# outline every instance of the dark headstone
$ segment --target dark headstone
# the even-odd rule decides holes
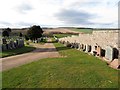
[[[2,49],[3,51],[7,50],[6,44],[2,44]]]
[[[3,44],[7,44],[7,42],[5,38],[3,38],[2,41]]]

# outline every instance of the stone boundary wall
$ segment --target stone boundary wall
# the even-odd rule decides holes
[[[119,45],[118,40],[118,32],[120,32],[119,30],[111,30],[109,31],[105,30],[107,31],[101,30],[103,31],[93,31],[93,33],[91,34],[79,34],[79,36],[72,35],[74,36],[61,38],[58,40],[62,41],[62,40],[66,42],[69,41],[71,43],[77,43],[88,44],[93,46],[94,45],[98,45],[102,48],[104,49],[107,47],[105,46],[110,46],[114,47],[118,49],[118,43]]]
[[[107,47],[105,46],[111,46],[117,48],[118,48],[118,32],[120,31],[116,30],[112,30],[108,31],[107,30],[105,31],[101,30],[103,31],[93,31],[93,33],[91,34],[79,34],[79,42],[82,42],[86,44],[94,45],[98,45],[104,49]]]

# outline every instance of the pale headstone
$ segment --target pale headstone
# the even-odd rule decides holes
[[[112,47],[111,46],[107,46],[106,49],[105,58],[109,60],[113,60],[113,52],[114,52]]]
[[[101,56],[101,47],[99,45],[97,48],[97,56]]]
[[[86,45],[83,45],[83,51],[86,51]]]

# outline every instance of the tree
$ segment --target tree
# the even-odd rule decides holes
[[[29,39],[27,35],[25,35],[25,40],[29,40]]]
[[[2,33],[2,36],[6,37],[5,36],[9,37],[9,32],[6,30],[5,29]]]
[[[33,25],[35,26],[30,27],[30,28],[27,32],[27,37],[28,35],[29,39],[34,40],[38,38],[42,37],[42,35],[43,31],[41,27],[39,26]]]
[[[11,31],[11,29],[9,28],[4,29],[10,33]]]
[[[5,36],[9,37],[11,32],[11,29],[9,28],[8,28],[4,29],[4,31],[2,32],[2,36],[4,36],[5,38]]]

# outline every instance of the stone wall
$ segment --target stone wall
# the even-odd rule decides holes
[[[118,32],[120,31],[116,30],[108,30],[110,31],[106,30],[107,31],[102,30],[100,31],[93,31],[93,33],[91,34],[79,34],[79,42],[81,42],[87,44],[94,45],[98,45],[102,47],[104,50],[106,47],[107,46],[111,46],[117,48],[118,48]]]
[[[62,38],[59,40],[63,40],[67,42],[68,41],[72,43],[76,43],[74,42],[80,43],[94,45],[98,45],[104,49],[107,47],[105,46],[110,46],[114,47],[118,49],[118,32],[120,32],[119,30],[104,30],[106,31],[102,30],[100,31],[93,31],[93,33],[91,34],[79,34],[79,36],[75,36],[73,35],[72,37],[68,37]]]

